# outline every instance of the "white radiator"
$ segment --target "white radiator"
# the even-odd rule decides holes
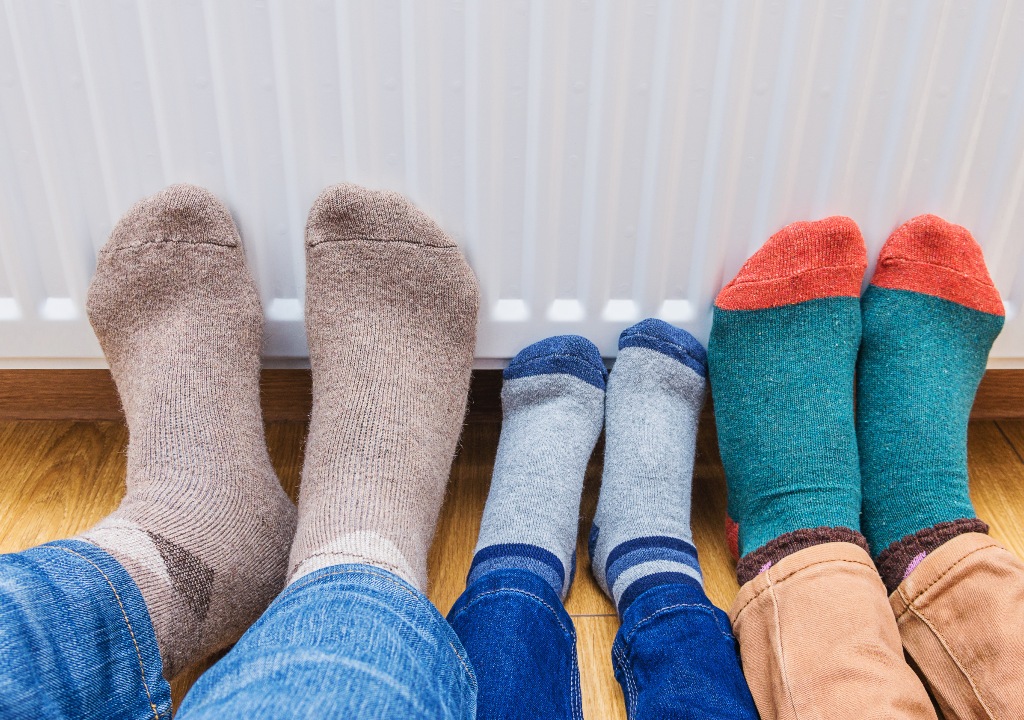
[[[477,357],[484,367],[551,333],[588,335],[611,357],[620,329],[646,316],[660,316],[707,338],[713,296],[753,249],[782,224],[841,212],[860,222],[873,257],[895,224],[926,211],[970,227],[982,244],[1010,318],[993,355],[993,365],[1024,367],[1024,206],[1024,0],[929,0],[636,0],[0,0],[0,355],[7,366],[96,364],[102,358],[84,314],[84,295],[98,250],[118,217],[135,199],[183,180],[208,186],[228,202],[241,229],[268,316],[267,358],[276,363],[304,357],[302,232],[306,211],[321,187],[344,180],[404,191],[460,241],[481,280],[483,296]]]

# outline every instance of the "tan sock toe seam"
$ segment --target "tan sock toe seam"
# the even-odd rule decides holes
[[[372,243],[403,244],[441,252],[456,253],[460,253],[459,249],[456,245],[448,246],[440,246],[419,242],[397,238],[385,237],[373,237],[361,235],[360,236],[332,238],[319,240],[311,242],[307,242],[307,247],[311,249],[321,245],[326,245],[334,243],[354,243],[361,242]]]
[[[234,250],[238,250],[240,246],[237,244],[231,245],[217,242],[165,239],[163,240],[146,241],[138,243],[121,245],[115,247],[102,249],[99,254],[99,257],[110,256],[127,251],[132,251],[151,246],[168,245],[179,247],[200,246],[221,249],[225,251]]]

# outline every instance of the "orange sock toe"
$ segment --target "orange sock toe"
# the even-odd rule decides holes
[[[865,245],[859,229],[852,219],[842,216],[834,216],[815,221],[792,223],[773,235],[743,266],[738,274],[717,296],[715,306],[724,310],[756,310],[795,304],[818,298],[842,296],[859,297],[864,273],[867,263]]]
[[[934,296],[989,314],[1004,316],[1003,304],[987,270],[981,248],[966,228],[948,222],[934,215],[921,215],[903,224],[894,231],[883,246],[871,284],[883,288],[912,291]]]

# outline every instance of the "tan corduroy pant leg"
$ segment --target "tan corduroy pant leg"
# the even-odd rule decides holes
[[[1024,717],[1024,563],[986,535],[969,533],[952,539],[927,556],[890,597],[905,649],[919,669],[947,720],[978,719],[1017,720]]]
[[[867,552],[852,543],[825,543],[789,555],[742,587],[729,615],[740,647],[745,674],[762,720],[844,720],[937,718],[933,706],[919,678],[905,661],[899,631],[887,601],[885,588]]]

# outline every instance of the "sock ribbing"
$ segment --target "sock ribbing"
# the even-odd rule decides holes
[[[1003,323],[1002,303],[987,271],[981,249],[965,229],[928,214],[914,219],[896,229],[883,247],[875,275],[862,300],[863,340],[857,368],[858,417],[857,426],[863,488],[863,527],[890,591],[904,579],[907,567],[918,564],[925,555],[958,533],[982,531],[985,525],[976,519],[968,491],[966,428],[976,389],[984,372],[989,350]]]
[[[479,293],[476,279],[457,246],[430,218],[397,193],[341,185],[326,189],[312,206],[306,228],[306,323],[313,383],[313,404],[300,493],[298,526],[290,557],[290,583],[325,566],[350,563],[369,564],[394,573],[422,591],[426,588],[428,555],[465,412],[473,353]]]
[[[502,403],[504,416],[495,466],[467,585],[498,569],[517,569],[532,572],[545,579],[563,599],[569,591],[575,571],[575,552],[581,494],[587,463],[600,433],[603,417],[606,372],[596,346],[579,336],[557,336],[534,344],[517,354],[503,373]]]
[[[288,545],[295,527],[295,507],[280,486],[267,454],[259,400],[259,380],[262,316],[257,290],[244,262],[240,239],[226,207],[210,193],[195,186],[175,185],[134,205],[117,224],[100,255],[88,298],[88,313],[117,385],[129,429],[126,494],[116,511],[79,537],[108,551],[127,571],[142,593],[155,631],[167,678],[237,639],[260,614],[284,585]]]
[[[635,599],[651,588],[674,583],[702,584],[702,575],[690,526],[691,493],[697,424],[706,389],[706,354],[701,344],[688,333],[659,320],[648,319],[623,331],[619,341],[619,355],[610,375],[606,411],[604,475],[589,544],[592,567],[599,584],[615,603],[621,617]]]
[[[719,445],[729,487],[729,514],[738,524],[738,550],[741,557],[765,547],[779,552],[757,559],[758,571],[808,543],[825,542],[831,528],[856,534],[859,529],[860,485],[853,408],[853,374],[860,338],[859,290],[866,263],[866,249],[858,228],[849,218],[836,217],[790,225],[772,236],[716,298],[709,354]],[[792,541],[772,542],[785,535]]]

